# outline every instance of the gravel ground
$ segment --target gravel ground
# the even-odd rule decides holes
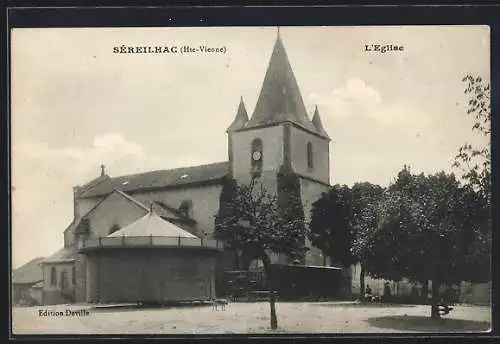
[[[257,303],[230,303],[225,310],[215,310],[210,306],[141,309],[119,308],[95,309],[88,305],[65,305],[38,307],[14,308],[12,312],[12,326],[14,334],[214,334],[235,333],[240,334],[269,333],[269,304],[264,302]],[[367,304],[359,304],[351,302],[310,302],[294,303],[278,302],[277,309],[279,328],[276,332],[280,333],[342,333],[453,332],[484,332],[489,330],[491,320],[491,311],[489,307],[471,306],[457,306],[451,314],[436,322],[429,319],[430,306]],[[58,316],[41,316],[40,311],[46,310],[66,313],[66,310],[78,311],[83,309],[87,310],[88,315]]]

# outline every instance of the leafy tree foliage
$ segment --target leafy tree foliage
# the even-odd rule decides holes
[[[490,84],[480,77],[468,74],[461,80],[467,84],[467,86],[464,92],[469,97],[467,114],[473,116],[474,122],[472,129],[475,132],[488,138],[487,143],[484,147],[475,147],[467,143],[460,147],[459,152],[455,158],[453,166],[458,168],[463,172],[462,176],[467,183],[477,191],[486,199],[489,207],[491,195],[491,163],[490,146],[491,124],[491,107]]]
[[[354,238],[353,223],[352,193],[349,187],[345,185],[336,185],[327,193],[326,193],[312,205],[312,212],[310,226],[309,239],[314,246],[322,250],[323,254],[329,257],[332,263],[340,263],[345,266],[347,266],[355,262],[355,258],[352,254],[350,248]]]
[[[281,205],[279,197],[267,191],[262,184],[258,184],[254,179],[249,185],[238,184],[234,181],[228,180],[226,189],[221,192],[221,207],[216,219],[215,238],[224,241],[229,248],[252,253],[262,259],[270,291],[271,329],[277,329],[277,323],[273,277],[273,271],[270,258],[270,253],[279,253],[291,256],[301,255],[305,249],[301,244],[304,240],[304,230],[303,217],[294,213],[301,199],[293,200],[296,195],[288,194],[288,197],[282,196]],[[284,187],[293,187],[295,182],[290,178],[278,182]]]
[[[439,287],[444,283],[455,283],[464,280],[476,280],[487,279],[489,274],[489,262],[489,239],[487,226],[488,216],[476,202],[481,198],[471,187],[462,187],[453,174],[440,173],[433,175],[414,175],[405,167],[399,174],[395,182],[390,186],[376,209],[378,226],[371,236],[365,252],[368,257],[366,267],[370,274],[388,279],[397,280],[404,277],[419,281],[432,280],[433,303],[431,317],[438,317],[437,306],[439,299]]]
[[[336,185],[313,204],[309,237],[313,245],[321,249],[325,255],[329,257],[332,262],[341,264],[346,267],[357,262],[361,263],[360,285],[362,294],[364,290],[364,264],[365,260],[369,234],[377,226],[375,209],[372,205],[376,205],[384,190],[380,186],[364,182],[366,183],[356,183],[351,189],[347,186]]]

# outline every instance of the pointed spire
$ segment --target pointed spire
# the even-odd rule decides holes
[[[325,137],[325,138],[330,139],[330,138],[327,133],[322,124],[321,119],[319,113],[318,107],[316,104],[312,120],[312,123],[316,129],[318,133]]]
[[[243,128],[248,121],[248,116],[244,103],[243,97],[240,97],[240,101],[235,118],[231,124],[226,131],[226,132],[230,132]]]
[[[298,84],[296,80],[281,38],[280,32],[278,27],[277,37],[262,86],[261,91],[251,118],[246,128],[257,127],[264,125],[276,124],[286,122],[292,122],[305,129],[314,132],[318,132],[309,119]]]

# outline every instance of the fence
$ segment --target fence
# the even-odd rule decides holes
[[[79,249],[111,248],[122,247],[150,247],[154,246],[159,247],[189,247],[222,250],[224,247],[223,243],[217,240],[211,239],[177,237],[136,236],[138,237],[125,236],[120,237],[100,237],[84,239],[79,246]]]
[[[317,300],[338,298],[340,296],[341,276],[341,270],[307,266],[293,266],[289,265],[273,264],[272,267],[274,282],[274,289],[281,300]],[[219,275],[216,289],[219,296],[247,297],[254,292],[267,291],[268,287],[265,273],[262,271],[226,271]]]

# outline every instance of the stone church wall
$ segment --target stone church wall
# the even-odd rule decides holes
[[[262,166],[262,171],[278,171],[279,167],[283,164],[283,126],[279,125],[274,127],[262,128],[258,130],[252,130],[233,133],[232,138],[233,148],[232,146],[233,156],[232,172],[235,179],[245,178],[248,176],[251,170],[251,144],[254,139],[258,138],[262,140],[263,147]]]
[[[321,181],[325,183],[329,183],[329,142],[316,136],[310,134],[302,130],[292,127],[291,130],[291,160],[293,169],[296,173]],[[312,142],[313,152],[313,168],[309,170],[307,162],[307,143]]]
[[[211,236],[213,234],[215,222],[215,216],[219,208],[219,201],[222,185],[204,185],[206,186],[189,187],[178,189],[163,190],[151,192],[135,193],[130,195],[142,203],[147,204],[153,200],[163,202],[170,206],[178,209],[182,202],[188,200],[192,202],[191,216],[197,221],[198,233],[192,233],[199,236]]]
[[[126,198],[122,195],[115,192],[109,196],[106,200],[99,204],[89,216],[91,232],[91,236],[95,237],[99,236],[104,237],[108,235],[111,227],[116,224],[121,228],[128,225],[143,216],[149,211]]]
[[[74,214],[74,220],[77,221],[83,216],[85,215],[96,205],[104,198],[102,197],[95,197],[97,198],[83,199],[78,199],[74,200],[74,205],[75,209]],[[74,228],[64,231],[64,247],[73,246],[75,242],[74,237]]]

